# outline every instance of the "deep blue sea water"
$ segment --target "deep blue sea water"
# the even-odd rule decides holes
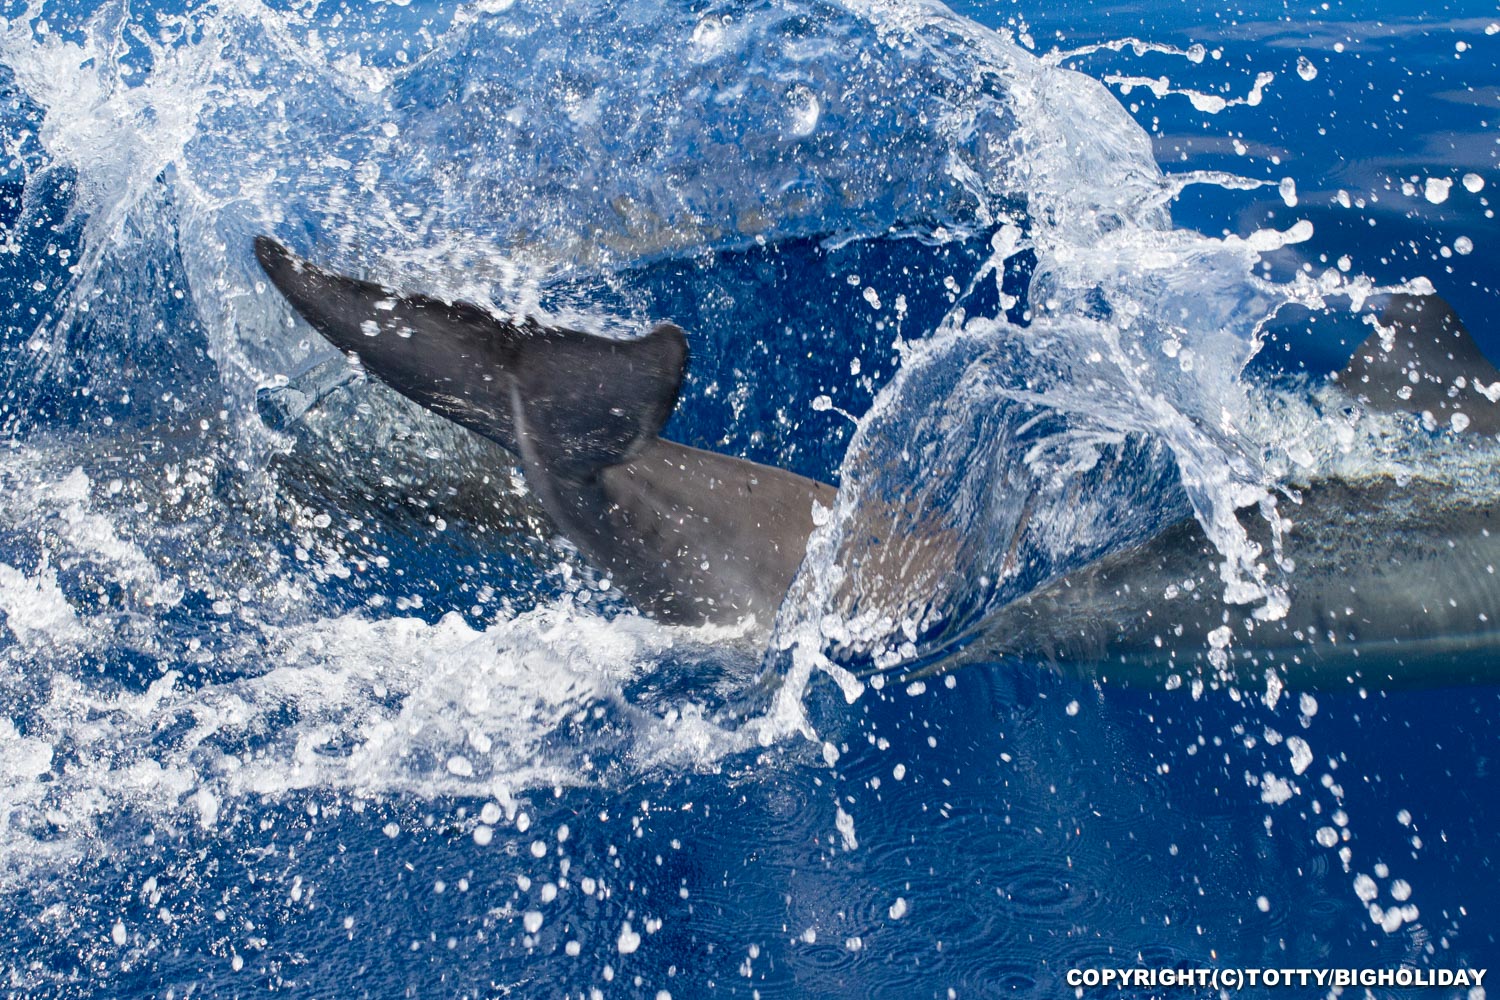
[[[1255,604],[1275,599],[1244,536],[1211,519],[1285,476],[1393,474],[1495,495],[1493,448],[1415,427],[1343,434],[1338,413],[1297,407],[1368,332],[1339,296],[1429,281],[1500,358],[1493,201],[1500,182],[1500,13],[1487,4],[1065,4],[513,2],[8,3],[0,29],[0,366],[0,920],[0,989],[14,997],[1064,996],[1070,967],[1487,967],[1500,950],[1496,685],[1384,684],[1353,671],[1344,683],[1117,684],[960,648],[965,624],[1051,578],[1196,511]],[[690,331],[693,363],[669,436],[847,486],[778,624],[773,649],[735,630],[670,628],[644,620],[553,538],[507,457],[358,376],[289,313],[256,272],[249,239],[267,231],[313,259],[404,288],[559,316],[609,334],[668,317]],[[957,539],[955,572],[894,595],[858,692],[818,658],[841,632],[839,530],[882,495]],[[1089,480],[1056,441],[1096,440],[1118,427],[1140,445],[1112,476]],[[1017,523],[1005,497],[1019,470],[1063,485]],[[1120,377],[1086,382],[1094,353],[1114,343]],[[1347,545],[1380,545],[1381,523],[1350,523]],[[1014,544],[1031,554],[1025,573],[996,575]],[[1189,660],[1211,643],[1179,636]],[[1177,193],[1171,176],[1210,171]]]

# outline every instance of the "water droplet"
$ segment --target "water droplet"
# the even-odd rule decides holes
[[[799,84],[792,87],[787,93],[786,102],[788,112],[787,135],[794,138],[803,138],[810,135],[816,128],[821,112],[821,105],[815,94],[805,85]]]

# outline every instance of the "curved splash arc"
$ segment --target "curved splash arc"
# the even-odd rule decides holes
[[[1191,511],[1221,554],[1226,598],[1277,616],[1284,601],[1274,561],[1245,531],[1234,511],[1258,503],[1275,530],[1279,524],[1263,459],[1273,444],[1254,417],[1256,406],[1239,374],[1258,348],[1260,325],[1294,294],[1251,275],[1262,240],[1216,239],[1172,228],[1166,206],[1176,188],[1156,167],[1149,138],[1097,82],[1031,58],[1004,39],[928,6],[887,5],[866,8],[920,36],[942,35],[948,59],[996,82],[987,99],[1004,103],[1014,130],[989,142],[1001,151],[975,173],[989,183],[1007,183],[1024,206],[1022,242],[1035,256],[1026,327],[964,299],[933,338],[908,351],[901,370],[862,423],[840,472],[844,492],[778,623],[778,647],[835,648],[887,667],[973,634],[988,613],[1053,578],[1142,540]],[[1020,244],[1014,235],[996,240],[995,274]],[[822,656],[804,653],[792,672],[803,677]],[[1294,243],[1296,232],[1267,239]]]

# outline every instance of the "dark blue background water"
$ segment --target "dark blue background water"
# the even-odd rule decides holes
[[[17,142],[0,194],[0,218],[21,251],[5,255],[7,418],[17,462],[88,467],[91,504],[162,566],[207,553],[197,585],[139,639],[129,586],[92,578],[88,559],[54,564],[61,593],[119,631],[61,653],[7,625],[0,690],[16,736],[53,746],[36,798],[3,796],[2,989],[12,996],[589,996],[1062,996],[1067,968],[1107,966],[1488,966],[1499,934],[1495,688],[1318,691],[1313,703],[1098,686],[1025,664],[974,665],[910,688],[894,680],[849,706],[824,678],[807,693],[809,716],[838,759],[795,739],[730,754],[655,758],[638,737],[686,691],[713,709],[737,703],[754,675],[753,653],[671,652],[535,739],[538,760],[573,768],[568,780],[521,779],[514,789],[530,827],[501,819],[487,845],[473,836],[487,792],[455,793],[441,764],[402,758],[409,780],[287,783],[224,797],[212,824],[200,824],[188,779],[180,796],[113,794],[128,770],[110,767],[88,725],[114,726],[120,755],[193,768],[197,742],[291,771],[302,756],[286,748],[320,725],[335,733],[310,753],[334,758],[367,736],[358,717],[289,698],[244,734],[202,733],[191,699],[132,728],[130,700],[169,669],[187,692],[273,669],[287,651],[254,631],[265,620],[410,615],[431,624],[456,611],[477,636],[508,616],[480,593],[497,590],[523,612],[568,592],[554,551],[434,488],[419,504],[384,495],[360,457],[287,477],[287,494],[364,520],[333,548],[347,561],[386,559],[380,572],[325,575],[286,600],[248,601],[259,621],[216,609],[211,591],[232,600],[237,576],[297,579],[304,511],[275,506],[227,461],[157,531],[106,492],[111,460],[132,476],[128,433],[103,461],[89,444],[112,440],[103,418],[155,427],[158,452],[203,431],[224,401],[201,384],[213,368],[188,306],[171,306],[183,266],[166,254],[130,294],[167,302],[165,331],[120,346],[78,317],[63,368],[38,376],[24,346],[67,279],[54,249],[80,243],[67,172],[36,172],[36,140]],[[1221,9],[1120,4],[1031,9],[1019,4],[956,6],[981,24],[1025,32],[1040,50],[1128,38],[1223,51],[1199,65],[1168,56],[1098,53],[1068,63],[1092,76],[1170,74],[1174,86],[1243,96],[1262,70],[1277,74],[1262,103],[1207,115],[1139,88],[1123,98],[1167,171],[1211,168],[1296,183],[1296,209],[1275,194],[1194,187],[1174,207],[1174,221],[1214,235],[1312,219],[1315,237],[1272,260],[1274,274],[1347,256],[1378,283],[1428,275],[1494,357],[1500,353],[1493,260],[1500,43],[1494,7],[1458,3],[1416,18],[1403,5]],[[835,411],[805,411],[816,394],[859,416],[897,365],[889,314],[873,313],[848,275],[908,298],[903,336],[927,336],[952,304],[939,276],[971,273],[987,248],[868,238],[837,247],[814,233],[765,247],[667,253],[604,279],[576,278],[551,294],[672,318],[701,334],[674,433],[682,439],[831,479],[854,426]],[[1289,318],[1254,365],[1257,376],[1336,369],[1365,329],[1346,320]],[[72,514],[16,492],[0,560],[35,579]],[[418,5],[349,12],[349,38],[380,62],[425,19],[445,25],[453,11]],[[1377,869],[1383,906],[1393,879],[1406,880],[1421,916],[1389,934],[1371,921],[1353,878]],[[1262,802],[1262,775],[1288,776],[1286,735],[1306,738],[1315,757],[1286,804]],[[388,632],[332,630],[372,659],[415,655]],[[168,391],[122,403],[81,389],[129,381],[124,370]],[[39,117],[3,67],[6,127]],[[34,805],[54,793],[74,805],[94,789],[103,807],[53,815]],[[1420,192],[1427,176],[1454,179],[1448,200],[1433,205]],[[189,659],[192,650],[264,645],[265,654]],[[1326,826],[1338,830],[1352,866],[1315,838]],[[70,678],[91,687],[65,728]],[[353,435],[374,434],[346,398]],[[243,398],[224,426],[256,418]],[[17,491],[45,480],[8,472]],[[1486,182],[1473,194],[1458,179],[1470,172]],[[1341,208],[1340,188],[1366,206]]]

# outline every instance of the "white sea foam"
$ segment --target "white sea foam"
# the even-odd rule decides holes
[[[246,636],[219,655],[216,666],[244,672],[229,679],[191,687],[173,670],[139,692],[61,674],[52,676],[48,696],[28,712],[24,738],[9,719],[0,719],[6,820],[0,841],[5,868],[31,853],[42,840],[88,836],[102,819],[126,807],[211,828],[243,802],[311,789],[358,797],[510,797],[527,789],[601,782],[624,761],[589,762],[587,730],[609,714],[625,716],[636,732],[631,768],[710,766],[743,742],[699,717],[687,727],[690,704],[633,708],[624,702],[623,687],[693,641],[692,633],[632,617],[604,620],[562,603],[479,630],[453,614],[433,624],[414,619],[375,620],[349,615]],[[90,640],[58,595],[47,599],[66,626],[44,618],[50,640]],[[542,747],[566,723],[586,732],[571,748],[550,756]],[[66,771],[54,767],[58,747],[66,747]],[[170,742],[156,738],[166,730],[177,734]]]

